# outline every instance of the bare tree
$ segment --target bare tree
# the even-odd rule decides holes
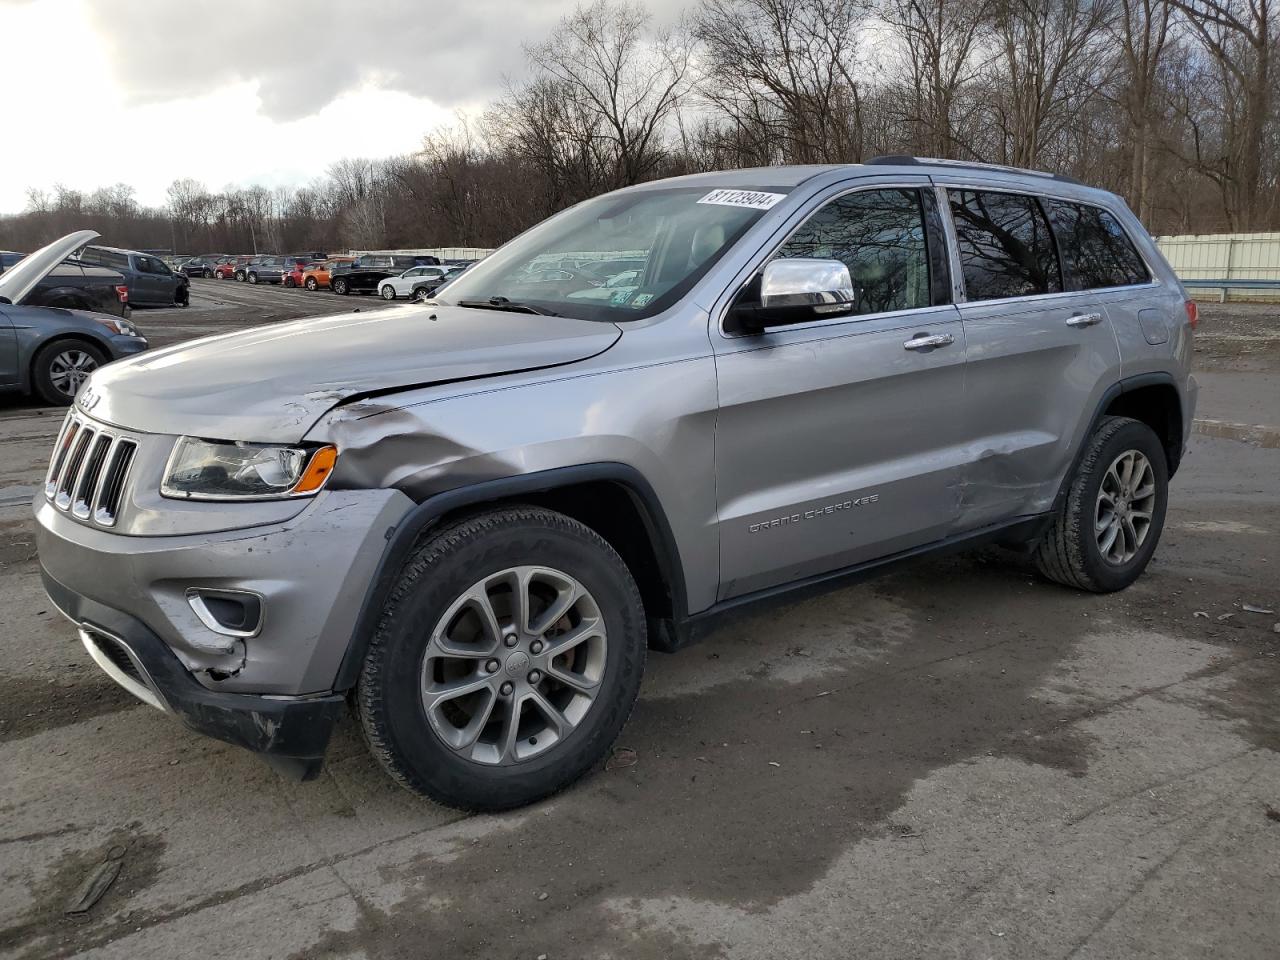
[[[755,162],[845,162],[861,160],[863,149],[863,124],[860,86],[855,77],[859,30],[869,11],[863,0],[703,0],[694,20],[695,34],[700,41],[705,62],[701,87],[704,97],[733,125],[739,139],[755,140]]]
[[[977,78],[989,54],[980,49],[983,31],[989,28],[992,0],[887,0],[880,16],[903,44],[908,91],[902,107],[908,123],[916,128],[913,142],[918,152],[937,157],[957,157],[971,152],[958,132],[958,111],[964,92]]]
[[[1227,218],[1233,229],[1253,229],[1278,208],[1275,196],[1262,197],[1262,187],[1266,178],[1266,148],[1269,125],[1275,122],[1276,77],[1275,61],[1280,40],[1280,0],[1170,0],[1183,13],[1211,61],[1213,68],[1204,75],[1216,84],[1215,99],[1219,112],[1207,119],[1214,126],[1218,152],[1206,156],[1200,128],[1197,132],[1195,160],[1204,172],[1219,185]]]
[[[1160,74],[1169,44],[1172,7],[1170,0],[1120,0],[1121,12],[1114,25],[1123,63],[1121,99],[1130,127],[1131,157],[1127,191],[1130,204],[1143,219],[1149,218],[1151,210],[1151,181],[1154,129],[1161,116]]]
[[[535,72],[559,85],[559,94],[601,121],[594,135],[607,144],[612,161],[615,186],[633,184],[650,177],[663,155],[665,129],[683,94],[692,51],[685,30],[652,30],[650,15],[642,5],[628,0],[597,0],[564,18],[547,41],[525,47]]]
[[[1109,24],[1110,7],[1106,0],[995,0],[992,12],[995,38],[999,53],[988,81],[994,116],[1002,136],[999,159],[1017,166],[1033,167],[1042,162],[1047,144],[1069,124],[1104,81],[1109,64],[1105,54],[1104,28]]]

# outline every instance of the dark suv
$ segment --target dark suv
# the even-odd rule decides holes
[[[190,296],[189,279],[186,275],[174,272],[160,258],[137,251],[101,246],[88,246],[79,258],[82,263],[106,267],[121,274],[128,289],[130,305],[136,306],[188,306]]]

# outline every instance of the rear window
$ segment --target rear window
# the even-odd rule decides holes
[[[1082,289],[1096,289],[1145,283],[1151,280],[1149,271],[1120,223],[1108,212],[1100,208],[1050,199],[1049,203],[1063,257],[1074,273],[1075,285]]]
[[[1031,296],[1061,291],[1063,287],[1060,268],[1048,223],[1036,199],[1028,195],[968,190],[950,190],[949,195],[967,298],[972,301]]]

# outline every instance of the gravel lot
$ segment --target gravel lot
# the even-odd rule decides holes
[[[559,798],[513,814],[469,818],[418,800],[391,784],[367,756],[351,722],[339,730],[325,774],[315,784],[286,783],[251,755],[194,735],[116,688],[91,662],[39,586],[29,505],[62,412],[0,397],[0,637],[0,956],[13,957],[403,957],[1055,958],[1275,958],[1280,935],[1280,615],[1248,612],[1244,604],[1280,612],[1280,307],[1204,305],[1198,349],[1202,421],[1172,491],[1165,536],[1146,576],[1122,595],[1091,597],[1037,581],[1023,558],[992,550],[927,562],[892,576],[739,622],[677,656],[652,655],[642,699],[620,742],[638,762],[602,770]],[[383,304],[364,299],[196,280],[191,308],[136,312],[135,319],[156,345],[260,322]],[[96,866],[123,852],[119,877],[87,915],[64,917],[64,907]]]

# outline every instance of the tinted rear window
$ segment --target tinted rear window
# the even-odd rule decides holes
[[[1046,219],[1035,198],[1026,195],[968,190],[950,190],[949,195],[968,300],[990,300],[1058,292],[1064,289],[1053,239]]]
[[[1096,207],[1068,203],[1051,199],[1049,202],[1064,260],[1073,268],[1076,284],[1083,289],[1095,289],[1145,283],[1150,280],[1149,271],[1120,223],[1108,212]]]

